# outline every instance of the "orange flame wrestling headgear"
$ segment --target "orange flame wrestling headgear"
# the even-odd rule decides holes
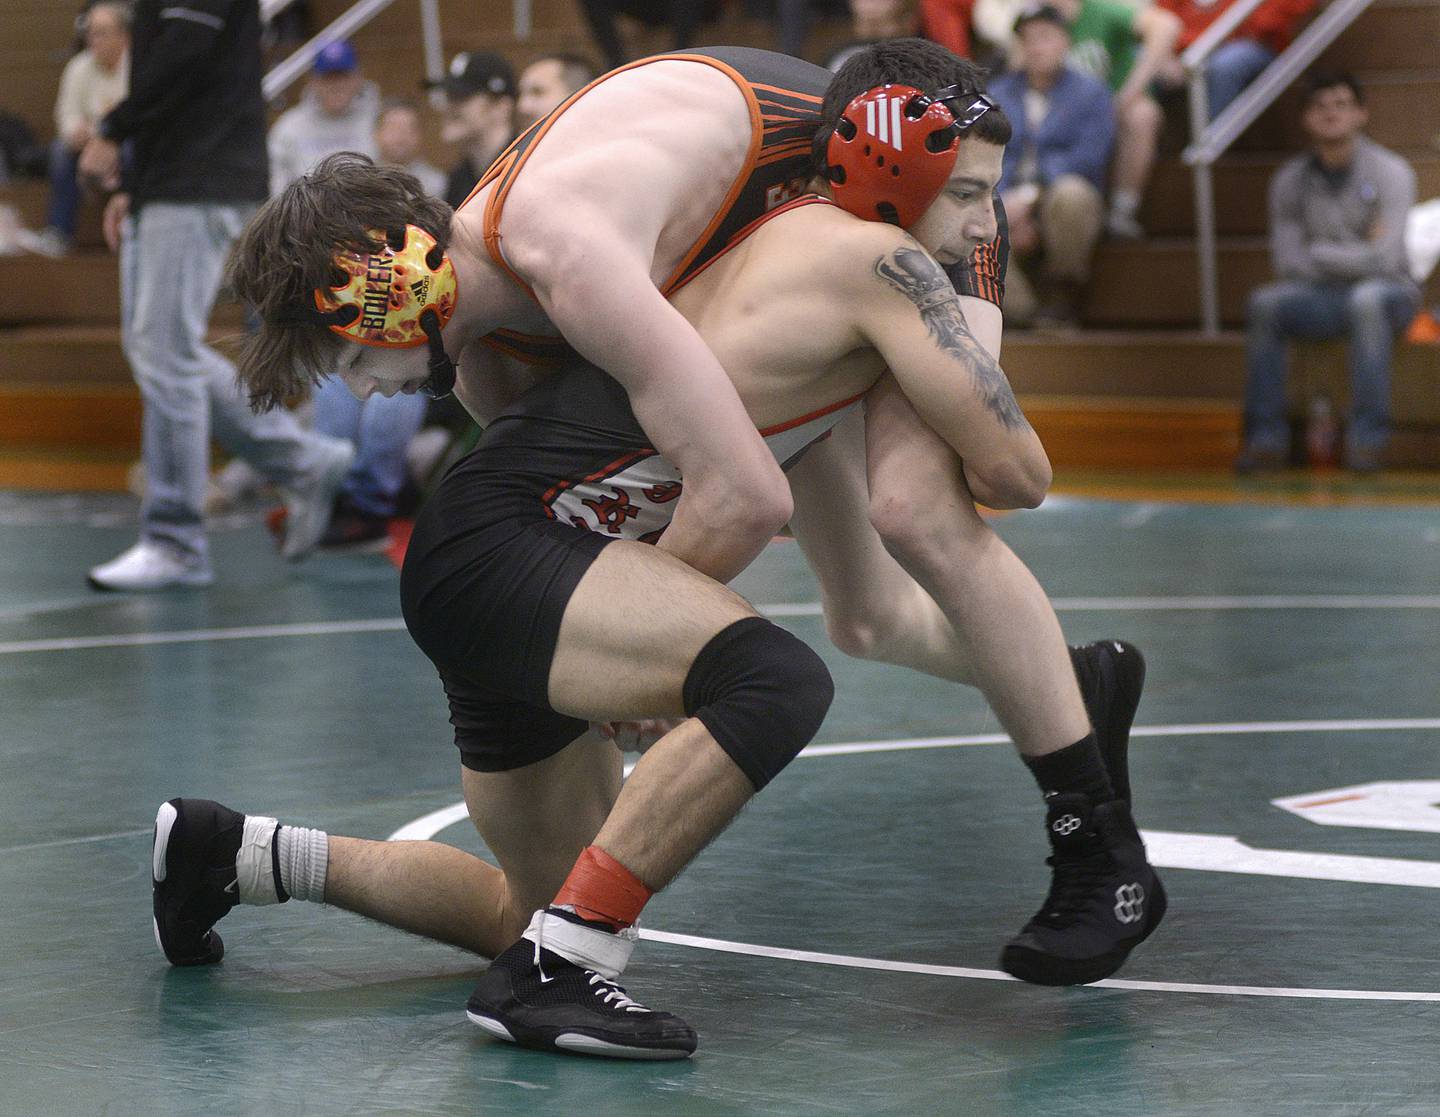
[[[453,316],[459,296],[454,266],[431,233],[413,224],[383,232],[371,230],[381,247],[372,253],[340,252],[334,258],[337,276],[345,282],[315,290],[312,317],[325,323],[332,332],[358,344],[387,348],[414,348],[428,343],[431,349],[429,395],[443,396],[453,389],[455,369],[444,350],[440,332]]]

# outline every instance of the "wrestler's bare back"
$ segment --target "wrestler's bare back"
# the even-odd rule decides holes
[[[855,298],[875,260],[875,242],[904,239],[897,230],[860,222],[833,206],[813,204],[779,214],[705,269],[670,298],[720,360],[757,428],[783,423],[867,391],[885,371],[885,360],[857,333]]]
[[[585,248],[575,237],[601,223],[615,230],[629,246],[649,257],[650,273],[658,288],[671,276],[722,206],[733,181],[744,168],[753,137],[746,97],[726,74],[701,62],[659,61],[620,72],[591,89],[558,117],[534,147],[505,199],[499,224],[501,250],[510,266],[538,288],[550,272]],[[466,211],[479,212],[496,186],[493,182],[467,204]]]

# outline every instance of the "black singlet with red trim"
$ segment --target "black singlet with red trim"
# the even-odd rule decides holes
[[[760,143],[743,181],[728,196],[726,205],[661,289],[667,295],[722,251],[734,236],[761,216],[801,195],[813,173],[812,140],[819,125],[822,100],[832,75],[829,71],[788,55],[746,47],[710,47],[642,60],[631,68],[666,59],[707,58],[744,82],[743,90],[760,120]],[[1004,210],[996,196],[997,238],[977,248],[970,258],[946,269],[957,292],[1001,304],[1008,257],[1008,234]],[[533,145],[543,136],[550,122],[587,91],[583,90],[522,133],[486,172],[475,189],[497,183],[486,207],[486,241],[502,267],[497,234],[504,193],[522,169]],[[527,335],[502,328],[484,339],[491,347],[533,363],[557,363],[571,354],[561,338]]]
[[[676,287],[723,249],[735,235],[763,214],[803,194],[815,170],[811,143],[820,124],[822,99],[834,74],[826,69],[785,54],[744,47],[712,47],[685,52],[717,59],[736,70],[745,78],[759,103],[763,125],[762,149],[748,178],[716,232],[675,282]],[[1001,304],[1009,253],[1008,224],[998,192],[995,197],[997,236],[977,249],[969,258],[945,269],[958,293]]]

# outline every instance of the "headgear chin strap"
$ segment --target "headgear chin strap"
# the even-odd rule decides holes
[[[982,93],[954,85],[929,94],[909,85],[886,84],[861,93],[846,106],[827,144],[827,170],[836,204],[865,220],[882,220],[907,228],[919,219],[942,191],[957,159],[959,140],[995,103]]]
[[[371,230],[381,247],[372,253],[342,252],[335,255],[335,284],[314,292],[315,309],[309,315],[349,341],[382,348],[411,348],[428,344],[430,380],[422,390],[437,399],[453,391],[457,369],[445,351],[441,331],[453,315],[459,296],[454,266],[431,234],[414,224],[383,232]]]

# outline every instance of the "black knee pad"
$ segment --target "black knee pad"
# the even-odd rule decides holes
[[[697,655],[684,682],[683,697],[686,714],[698,719],[759,791],[814,738],[833,698],[833,683],[825,664],[808,645],[764,618],[749,616],[718,632]]]

